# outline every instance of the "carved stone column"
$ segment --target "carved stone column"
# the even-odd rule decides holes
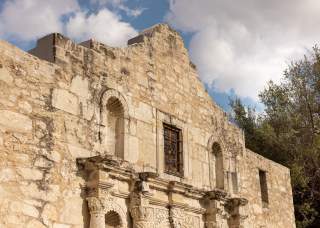
[[[215,200],[211,200],[209,203],[209,207],[206,212],[206,219],[205,223],[207,228],[216,228],[221,227],[221,224],[223,224],[224,216],[224,212],[223,205],[219,202]]]
[[[103,200],[100,199],[95,197],[89,197],[87,198],[90,214],[90,228],[105,228],[105,215],[104,211],[105,209],[103,204]]]
[[[86,184],[87,199],[90,215],[90,228],[105,228],[106,224],[105,218],[106,210],[111,205],[105,205],[109,201],[110,195],[110,190],[113,186],[113,184],[109,178],[109,176],[106,172],[99,170],[90,170]]]
[[[227,205],[228,210],[230,215],[228,221],[229,227],[232,228],[243,228],[247,227],[246,220],[247,222],[246,218],[248,217],[247,213],[246,206],[248,202],[246,199],[242,198],[232,198],[228,200]]]
[[[144,206],[136,206],[130,208],[130,212],[133,219],[133,227],[136,228],[149,228],[154,226],[153,215],[153,208],[148,207]]]
[[[226,212],[224,206],[225,202],[226,192],[218,190],[217,191],[213,191],[207,192],[207,193],[204,199],[204,203],[206,208],[205,219],[205,223],[207,228],[218,228],[222,227],[222,224],[224,224],[226,219]]]
[[[133,186],[133,190],[130,197],[130,212],[133,219],[133,227],[136,228],[149,228],[154,227],[154,208],[150,207],[149,203],[149,199],[152,194],[151,194],[147,180],[150,177],[157,175],[153,173],[148,173],[144,172],[139,174],[139,179],[134,182]]]

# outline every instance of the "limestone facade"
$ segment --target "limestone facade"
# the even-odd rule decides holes
[[[128,47],[113,48],[92,40],[78,44],[59,34],[51,34],[39,40],[36,47],[27,53],[3,41],[0,42],[0,227],[65,228],[96,228],[113,227],[156,228],[160,227],[189,228],[205,227],[210,228],[295,228],[289,170],[246,149],[242,131],[228,121],[225,113],[213,102],[200,81],[195,67],[189,59],[187,51],[179,34],[166,25],[160,24],[144,31],[138,36],[128,41]]]

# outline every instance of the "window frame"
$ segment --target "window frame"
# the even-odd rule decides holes
[[[258,170],[260,191],[261,197],[262,207],[264,208],[268,208],[269,206],[269,193],[268,189],[267,172],[265,170],[259,169]]]
[[[182,178],[184,175],[184,163],[183,144],[183,138],[182,129],[177,127],[177,126],[163,122],[163,142],[164,162],[164,172],[167,174],[175,176]],[[166,131],[174,132],[177,136],[176,145],[177,149],[176,160],[175,169],[176,167],[177,171],[173,171],[169,168],[170,164],[166,163],[168,162],[168,154],[166,151],[166,141],[167,143]],[[171,142],[168,143],[172,143],[172,140]]]

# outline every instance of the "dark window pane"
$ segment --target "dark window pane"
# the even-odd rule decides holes
[[[171,125],[165,124],[163,125],[164,129],[164,142],[165,164],[165,171],[168,173],[175,175],[182,176],[183,174],[183,166],[182,145],[182,137],[181,130]]]
[[[263,207],[268,207],[269,200],[268,199],[268,190],[267,183],[266,172],[261,170],[259,170],[260,190],[261,188],[261,198]]]

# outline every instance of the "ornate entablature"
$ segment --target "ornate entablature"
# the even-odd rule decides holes
[[[136,172],[129,163],[120,159],[116,160],[110,156],[102,157],[99,156],[95,157],[77,160],[79,171],[86,179],[86,186],[84,187],[86,194],[91,217],[90,224],[90,228],[98,228],[106,226],[108,218],[117,222],[117,227],[126,227],[130,224],[135,228],[164,227],[184,228],[211,227],[227,227],[231,224],[233,225],[229,227],[241,227],[245,220],[245,207],[248,201],[243,198],[233,198],[225,190],[219,189],[208,191],[196,188],[190,185],[175,181],[170,181],[160,178],[158,174],[153,172]],[[111,211],[117,216],[118,220],[108,215]]]

